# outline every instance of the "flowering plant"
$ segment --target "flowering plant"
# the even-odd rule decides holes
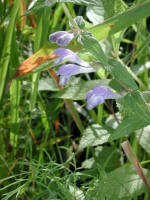
[[[72,64],[65,64],[60,66],[56,74],[60,76],[60,79],[59,84],[63,86],[64,85],[67,83],[72,75],[75,75],[83,73],[88,73],[95,72],[95,69],[90,66],[90,64],[80,59],[75,53],[68,49],[60,48],[58,48],[55,52],[54,50],[54,55],[58,56],[59,58],[54,62],[54,66],[55,66],[62,63],[65,60],[72,62]],[[87,102],[87,109],[92,110],[96,105],[104,103],[104,100],[107,99],[116,99],[122,97],[118,94],[113,93],[110,89],[104,86],[96,86],[94,89],[89,91],[86,96]],[[50,35],[49,39],[50,37],[51,42],[55,42],[60,45],[65,46],[71,41],[74,36],[73,37],[73,33],[69,33],[65,31],[59,31]]]

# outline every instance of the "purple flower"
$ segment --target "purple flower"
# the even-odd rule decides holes
[[[80,59],[79,56],[78,56],[72,51],[68,49],[63,48],[59,48],[55,50],[53,54],[58,55],[56,56],[60,56],[59,57],[54,63],[55,66],[62,63],[64,60],[67,60],[74,63],[87,67],[90,67],[90,65],[86,62]]]
[[[74,64],[65,64],[67,65],[63,65],[58,69],[57,74],[58,75],[60,75],[60,79],[59,83],[60,85],[64,85],[68,82],[70,77],[73,75],[75,75],[83,73],[88,73],[96,71],[91,67],[85,67]]]
[[[50,34],[49,38],[51,42],[56,42],[58,45],[63,46],[67,46],[68,43],[74,38],[74,34],[73,33],[69,33],[66,31],[59,31],[55,32],[51,34]]]
[[[99,104],[105,103],[104,102],[104,100],[107,99],[116,99],[121,97],[121,95],[119,94],[113,93],[108,87],[104,86],[97,86],[92,90],[88,91],[88,92],[86,96],[87,104],[87,106],[86,106],[88,110],[91,110],[92,109]]]
[[[82,73],[86,73],[95,72],[95,69],[94,69],[86,62],[80,59],[75,53],[68,49],[63,48],[59,48],[52,54],[54,54],[60,57],[54,62],[54,64],[55,66],[61,63],[65,60],[75,63],[77,64],[66,64],[61,66],[58,70],[57,75],[60,75],[60,80],[59,84],[61,85],[65,85],[69,80],[69,79],[72,75],[76,75]]]

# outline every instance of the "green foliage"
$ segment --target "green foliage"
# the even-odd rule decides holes
[[[146,103],[141,92],[137,91],[129,93],[121,100],[122,111],[124,116],[124,120],[122,122],[117,128],[115,131],[115,132],[111,137],[112,140],[125,136],[130,134],[136,130],[140,129],[146,126],[150,123],[150,112],[149,108]]]
[[[97,124],[93,124],[93,125],[86,128],[84,132],[82,137],[80,141],[79,147],[79,151],[80,150],[89,146],[95,146],[100,145],[107,142],[110,135],[110,133],[102,127],[101,126]]]
[[[84,100],[86,97],[87,92],[92,89],[97,85],[103,85],[107,86],[108,85],[110,80],[109,79],[101,80],[93,80],[87,81],[89,82],[79,79],[73,79],[75,80],[71,82],[73,83],[61,91],[57,93],[52,96],[54,98],[61,98],[65,99],[80,100]]]

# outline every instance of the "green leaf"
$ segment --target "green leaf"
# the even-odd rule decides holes
[[[20,122],[19,115],[19,111],[18,107],[19,109],[20,99],[21,85],[19,80],[13,80],[10,88],[10,94],[11,108],[11,112],[10,129],[10,142],[13,147],[16,147],[18,142],[18,136],[20,123],[18,122]]]
[[[44,71],[52,67],[53,67],[53,61],[48,61],[44,62],[44,63],[39,65],[30,72],[29,74],[39,72]],[[27,73],[27,75],[28,75],[28,74]]]
[[[85,21],[83,17],[82,16],[78,16],[73,19],[75,22],[76,22],[80,29],[84,29],[85,25]],[[70,22],[70,27],[72,30],[73,26]]]
[[[79,146],[79,150],[83,150],[81,149],[91,146],[95,146],[100,145],[107,142],[110,135],[108,132],[108,131],[98,124],[94,124],[90,126],[83,132],[83,135],[80,141]]]
[[[140,91],[136,91],[129,93],[123,98],[117,101],[120,102],[123,108],[123,112],[124,112],[126,117],[124,119],[121,124],[120,124],[112,135],[111,134],[110,140],[114,140],[122,137],[130,135],[133,132],[146,126],[150,124],[150,110],[146,103],[142,93]]]
[[[52,78],[46,77],[48,78],[43,78],[40,80],[39,81],[38,90],[41,91],[59,91],[60,90],[57,85]]]
[[[147,123],[149,123],[150,121],[150,110],[143,96],[142,92],[138,91],[134,91],[130,93],[129,93],[125,96],[123,100],[124,100],[125,104],[123,105],[126,106],[130,111],[130,115],[131,115],[136,118],[138,118],[146,122]]]
[[[149,103],[150,103],[150,91],[144,91],[143,94],[143,96],[146,102]]]
[[[97,4],[96,0],[57,0],[57,2],[62,2],[60,3],[67,2],[68,2],[81,5],[97,5]]]
[[[146,127],[137,131],[136,132],[136,137],[139,143],[147,153],[150,153],[150,125]]]
[[[115,59],[111,58],[108,61],[109,66],[105,66],[105,67],[110,74],[119,82],[119,84],[123,85],[125,84],[128,88],[130,88],[134,90],[138,89],[138,88],[134,80],[130,74],[127,70],[124,64],[121,62]],[[121,84],[122,82],[123,84]]]
[[[107,80],[92,80],[88,81],[80,80],[78,82],[68,86],[68,87],[57,93],[51,96],[53,98],[61,98],[66,99],[79,100],[86,99],[86,95],[88,91],[92,89],[97,85],[101,85],[108,86],[108,85],[110,81],[110,79],[105,79]],[[76,80],[75,78],[74,80]]]
[[[15,0],[13,4],[13,7],[11,11],[11,18],[10,18],[8,27],[7,27],[5,39],[2,53],[2,57],[0,63],[0,75],[1,73],[0,80],[0,103],[1,103],[3,96],[7,79],[7,75],[9,67],[10,58],[11,54],[12,46],[11,47],[13,35],[17,15],[17,14],[19,10],[19,0]]]
[[[105,197],[111,200],[116,200],[124,198],[133,198],[141,194],[147,190],[142,180],[136,172],[134,168],[133,167],[129,165],[125,165],[125,166],[119,168],[107,174],[106,176],[101,182],[99,186],[99,192],[103,193]],[[147,170],[144,169],[144,171],[147,175]]]
[[[101,147],[103,146],[97,146],[95,149],[95,153],[94,157],[90,158],[91,159],[86,160],[82,163],[82,167],[86,169],[92,169],[92,175],[96,174],[98,174],[99,166],[105,170],[107,172],[114,170],[116,168],[116,164],[118,159],[118,155],[117,148],[113,146],[107,146]],[[94,174],[93,173],[94,171]]]
[[[137,118],[137,116],[133,117],[132,115],[131,117],[125,118],[122,122],[117,128],[114,132],[110,137],[109,139],[110,141],[118,139],[122,137],[126,137],[129,136],[135,131],[142,128],[143,127],[147,126],[148,124],[142,119],[141,121],[141,118]]]
[[[90,21],[95,25],[103,22],[105,18],[106,19],[111,17],[116,13],[118,13],[124,11],[127,6],[122,0],[116,0],[118,1],[112,0],[99,0],[98,2],[97,0],[97,5],[93,6],[94,5],[88,5],[87,10],[87,16]]]
[[[86,50],[87,50],[97,58],[102,64],[106,65],[108,64],[108,60],[105,54],[104,53],[103,48],[102,50],[101,46],[97,40],[89,34],[85,32],[81,35],[81,36],[80,40],[82,45],[83,45]]]
[[[140,21],[141,19],[145,18],[150,15],[150,5],[149,0],[148,0],[143,3],[133,8],[131,8],[126,11],[122,13],[112,17],[107,20],[103,23],[92,27],[87,30],[92,33],[96,39],[101,40],[105,38],[109,35],[113,35],[118,32],[126,28],[135,23]]]
[[[45,7],[44,7],[42,11],[41,9],[38,13],[37,26],[36,30],[34,46],[34,50],[35,52],[37,51],[44,45],[47,40],[48,31],[49,25],[48,27],[49,13],[49,8]],[[36,103],[37,94],[38,90],[38,84],[40,76],[40,72],[33,74],[32,79],[32,84],[30,100],[30,107],[29,105],[31,112],[34,107]],[[46,0],[45,2],[47,2]]]
[[[95,38],[90,35],[86,33],[83,33],[81,37],[81,43],[84,47],[87,50],[99,60],[104,66],[107,70],[115,79],[119,81],[119,85],[121,83],[131,89],[135,90],[138,88],[134,80],[131,75],[127,70],[124,64],[121,62],[117,60],[112,58],[108,59],[104,53],[99,43]]]

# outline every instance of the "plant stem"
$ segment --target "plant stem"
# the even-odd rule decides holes
[[[66,15],[70,21],[71,23],[74,27],[76,29],[80,32],[81,31],[79,27],[75,21],[73,19],[66,5],[64,4],[66,3],[62,3],[62,6]]]

